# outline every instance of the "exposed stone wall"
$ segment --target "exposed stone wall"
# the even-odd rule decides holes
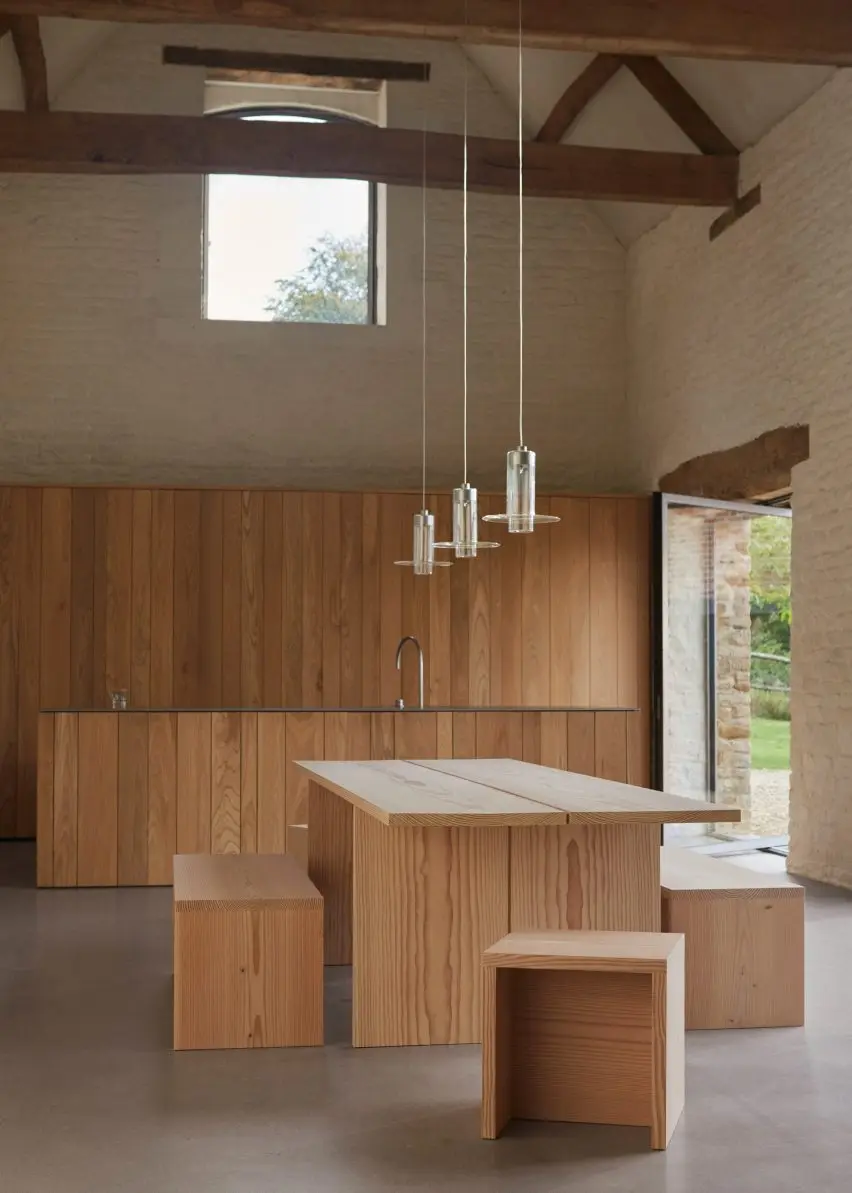
[[[772,428],[800,423],[810,425],[810,459],[794,468],[792,710],[791,871],[852,887],[852,564],[852,416],[850,409],[852,250],[852,72],[843,71],[743,157],[743,189],[762,183],[763,204],[714,242],[708,240],[709,215],[682,210],[634,246],[629,255],[630,399],[635,458],[647,485],[692,457],[744,443]]]
[[[743,809],[742,830],[750,829],[751,779],[751,736],[750,673],[751,631],[750,608],[750,523],[743,515],[721,516],[714,518],[716,609],[717,784],[716,797],[718,803],[735,805]]]
[[[666,643],[664,704],[666,772],[664,778],[665,790],[700,799],[707,799],[707,740],[706,717],[705,613],[708,572],[706,565],[706,519],[700,511],[677,507],[669,511],[666,528]]]
[[[744,828],[748,828],[750,807],[750,657],[751,643],[749,581],[751,567],[749,550],[750,526],[747,519],[698,508],[670,507],[666,527],[667,560],[665,692],[666,790],[703,799],[708,797],[708,713],[707,618],[709,594],[715,590],[716,744],[715,800],[742,808]]]

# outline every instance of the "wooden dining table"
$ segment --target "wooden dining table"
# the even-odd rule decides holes
[[[309,776],[308,873],[325,898],[325,964],[353,964],[353,1045],[357,1047],[480,1042],[480,961],[482,952],[509,931],[556,929],[660,931],[660,826],[666,823],[738,822],[738,809],[509,759],[344,762],[300,761],[295,764]]]

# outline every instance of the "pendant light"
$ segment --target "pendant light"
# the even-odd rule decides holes
[[[464,56],[463,140],[463,484],[453,489],[452,500],[452,541],[435,544],[437,548],[454,550],[457,559],[475,558],[480,550],[500,547],[499,543],[479,540],[478,490],[468,483],[468,421],[469,359],[469,234],[468,135],[469,113],[469,65],[467,53],[462,49]],[[467,4],[465,4],[465,26],[467,23]]]
[[[535,452],[524,446],[523,415],[524,391],[524,192],[523,180],[524,158],[524,137],[523,0],[519,0],[518,7],[518,146],[519,168],[519,446],[507,453],[506,512],[502,514],[486,515],[484,521],[507,524],[510,533],[532,533],[536,525],[559,522],[559,517],[535,513],[536,457]]]
[[[412,559],[405,561],[395,561],[395,566],[411,567],[415,575],[432,575],[435,567],[451,567],[451,562],[443,562],[435,560],[435,517],[428,509],[426,503],[427,437],[427,210],[427,124],[426,111],[424,106],[422,160],[422,359],[421,382],[421,450],[422,462],[421,485],[421,510],[413,516]]]

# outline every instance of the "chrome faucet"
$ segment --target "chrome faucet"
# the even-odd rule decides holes
[[[401,672],[401,662],[403,649],[408,641],[414,643],[418,651],[418,669],[419,706],[422,710],[424,707],[424,660],[423,651],[418,639],[415,636],[407,635],[400,640],[396,654],[396,669]],[[404,700],[400,697],[396,703],[397,708],[404,708]]]

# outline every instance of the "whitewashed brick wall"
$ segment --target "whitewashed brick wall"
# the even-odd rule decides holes
[[[811,459],[794,473],[793,592],[794,613],[792,686],[793,766],[790,866],[795,872],[852,887],[852,73],[842,72],[744,157],[744,186],[763,183],[763,205],[711,245],[707,238],[709,215],[682,210],[632,248],[628,264],[628,319],[631,431],[636,450],[637,482],[651,485],[667,471],[693,456],[742,443],[773,427],[804,421],[811,426]]]
[[[0,479],[177,483],[272,483],[300,487],[404,487],[418,482],[419,438],[421,225],[419,190],[392,189],[388,199],[388,327],[372,328],[205,323],[200,319],[202,180],[195,178],[96,178],[0,176]],[[527,439],[540,452],[540,484],[600,491],[625,483],[625,252],[585,204],[531,200],[527,217]],[[430,86],[390,85],[388,123],[419,129],[427,91],[432,125],[460,132],[463,56],[452,44],[271,34],[268,30],[118,26],[60,98],[60,107],[84,110],[201,114],[204,72],[160,66],[160,46],[166,42],[428,59],[434,70]],[[513,199],[477,196],[471,200],[471,479],[485,486],[502,484],[506,450],[517,441],[517,216]],[[447,485],[461,479],[461,195],[429,193],[429,344],[432,482]],[[476,67],[471,67],[473,132],[512,137],[515,119]]]

